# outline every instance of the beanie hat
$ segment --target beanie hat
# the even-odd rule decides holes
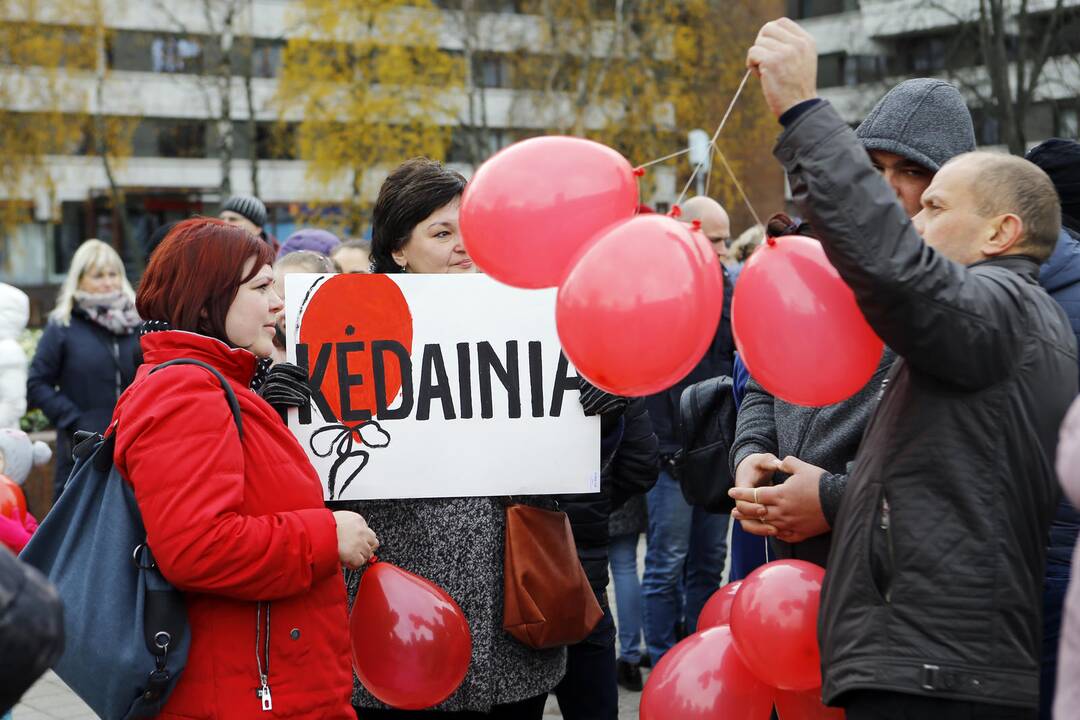
[[[341,243],[339,238],[326,230],[309,228],[297,231],[290,235],[282,244],[277,254],[278,259],[289,253],[303,250],[312,251],[327,256]]]
[[[1026,158],[1044,170],[1050,178],[1056,189],[1060,199],[1064,225],[1073,231],[1080,232],[1080,142],[1055,138],[1051,138],[1034,147],[1026,154]]]
[[[866,149],[890,152],[912,161],[935,172],[950,159],[958,155],[975,150],[976,144],[970,112],[957,89],[944,81],[925,78],[906,80],[894,87],[879,101],[855,131]]]
[[[221,208],[221,212],[228,211],[234,212],[246,218],[261,229],[266,224],[268,215],[266,207],[262,201],[252,196],[237,195],[228,198]]]
[[[28,435],[20,430],[8,429],[0,429],[0,453],[3,459],[2,473],[21,486],[25,482],[33,466],[48,463],[52,456],[52,452],[48,445],[40,441],[31,441]]]

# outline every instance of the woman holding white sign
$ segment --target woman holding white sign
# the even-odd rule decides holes
[[[451,710],[458,717],[503,717],[518,720],[540,720],[549,691],[556,686],[565,671],[565,649],[532,650],[503,630],[503,544],[506,508],[503,498],[465,497],[455,498],[364,501],[344,505],[362,513],[381,536],[381,558],[429,580],[446,590],[461,606],[472,633],[473,653],[468,673],[458,690],[429,714],[436,718]],[[475,273],[475,268],[464,247],[458,227],[458,211],[466,180],[459,174],[427,159],[411,159],[392,172],[384,183],[374,209],[372,254],[373,270],[377,273]],[[357,682],[353,697],[359,719],[414,717],[428,713],[389,710]],[[350,582],[349,595],[354,596],[360,579],[358,574]]]

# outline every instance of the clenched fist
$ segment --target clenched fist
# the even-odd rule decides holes
[[[747,67],[760,78],[764,96],[772,112],[778,117],[799,103],[816,97],[817,54],[815,40],[793,20],[781,18],[763,25],[747,56]]]
[[[337,531],[339,558],[343,565],[350,569],[355,570],[367,563],[379,546],[379,542],[374,532],[370,529],[362,516],[357,513],[349,511],[334,511],[333,515],[337,525]]]

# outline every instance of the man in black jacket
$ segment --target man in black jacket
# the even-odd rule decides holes
[[[1038,702],[1039,616],[1046,535],[1058,497],[1052,466],[1058,428],[1077,385],[1077,345],[1062,309],[1037,285],[1038,269],[1055,247],[1061,215],[1049,177],[1024,159],[981,153],[963,155],[944,166],[921,198],[922,211],[911,221],[871,163],[852,131],[829,104],[816,98],[816,51],[812,38],[791,20],[767,23],[748,55],[748,65],[760,76],[766,101],[785,127],[775,152],[789,174],[794,197],[874,330],[898,356],[859,450],[836,523],[819,618],[824,701],[846,707],[848,719],[899,717],[1033,717]]]

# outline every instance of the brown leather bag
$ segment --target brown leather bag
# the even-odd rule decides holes
[[[506,508],[504,595],[504,629],[525,645],[539,649],[575,644],[588,636],[603,616],[603,612],[590,585],[577,554],[570,524],[566,514],[514,503]]]

